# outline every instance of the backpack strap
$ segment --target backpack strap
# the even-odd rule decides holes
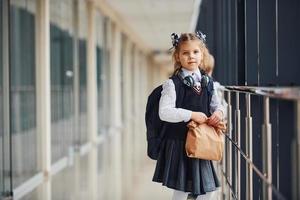
[[[175,87],[176,97],[176,107],[181,107],[183,102],[184,92],[185,92],[184,87],[182,87],[184,84],[179,76],[179,75],[176,74],[169,78],[173,81]]]

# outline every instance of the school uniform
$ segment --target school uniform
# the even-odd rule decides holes
[[[201,195],[215,190],[220,184],[213,166],[212,161],[192,158],[187,157],[185,150],[185,143],[188,129],[187,125],[190,120],[192,111],[205,113],[209,117],[216,110],[224,111],[214,91],[207,89],[213,85],[208,86],[199,90],[200,87],[191,88],[184,85],[182,80],[179,75],[175,75],[164,83],[159,104],[159,115],[162,121],[167,121],[164,130],[164,137],[162,141],[153,178],[153,182],[158,182],[167,187],[178,191],[189,192],[196,195]],[[179,72],[183,78],[188,75],[192,75],[198,87],[202,76],[199,70],[193,72],[183,69]]]

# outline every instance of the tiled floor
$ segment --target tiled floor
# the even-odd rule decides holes
[[[87,177],[88,177],[87,156],[85,156],[80,158],[80,162],[75,166],[70,167],[66,168],[60,172],[51,179],[51,200],[74,200],[91,199],[87,182],[88,182]],[[152,177],[154,172],[155,166],[155,162],[145,157],[145,161],[142,163],[142,167],[135,174],[133,180],[134,183],[130,190],[132,191],[123,191],[121,198],[123,200],[171,200],[172,198],[173,190],[163,186],[159,183],[152,182]],[[114,200],[117,198],[114,194],[115,190],[107,190],[114,186],[107,178],[103,172],[102,174],[98,174],[97,197],[93,198],[99,200]],[[22,200],[43,200],[39,195],[39,191],[41,191],[41,186],[22,198]],[[109,174],[111,172],[106,172],[104,173]],[[105,196],[105,192],[107,193]]]
[[[158,183],[152,182],[152,178],[155,166],[155,161],[150,160],[148,159],[145,163],[143,168],[141,169],[137,175],[136,184],[134,187],[134,195],[132,200],[171,200],[172,198],[173,190],[163,186],[162,185]],[[214,200],[216,200],[220,199],[220,188],[214,197]]]
[[[155,162],[151,160],[148,159],[145,163],[141,170],[138,172],[136,182],[134,188],[134,192],[133,199],[131,200],[171,200],[172,196],[172,190],[165,187],[158,183],[152,182],[152,177],[154,172],[155,166]]]

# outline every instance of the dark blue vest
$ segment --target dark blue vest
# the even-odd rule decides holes
[[[180,77],[177,76],[172,78],[176,87],[175,86],[176,94],[176,107],[178,108],[182,108],[197,112],[201,112],[205,113],[208,117],[211,115],[209,111],[210,109],[210,104],[213,91],[213,82],[210,78],[210,80],[207,87],[203,88],[202,88],[200,93],[198,93],[196,89],[184,85]],[[188,129],[187,126],[188,122],[184,122],[174,123],[166,122],[165,133],[165,139],[172,139],[185,140],[186,138],[187,133]]]

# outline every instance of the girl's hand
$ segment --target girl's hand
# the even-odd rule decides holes
[[[214,112],[208,119],[208,124],[212,126],[215,126],[216,127],[221,121],[223,117],[223,113],[220,111],[218,110]]]
[[[206,122],[208,118],[207,117],[204,113],[200,112],[192,112],[191,119],[192,120],[200,124],[203,123],[205,123]]]

